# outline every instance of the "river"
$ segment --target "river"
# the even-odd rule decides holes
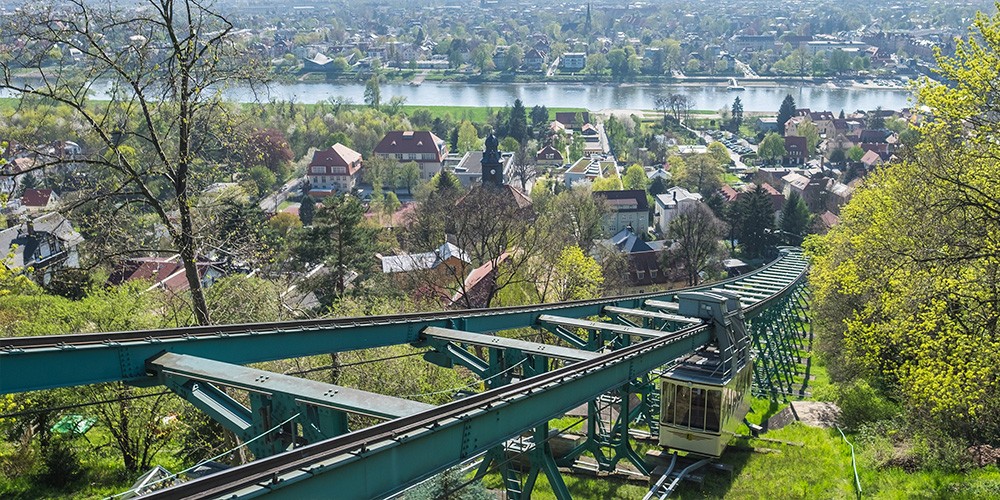
[[[813,85],[793,86],[749,86],[743,91],[733,91],[718,85],[672,85],[666,86],[551,83],[480,84],[425,82],[419,86],[411,86],[405,83],[385,83],[381,85],[382,101],[386,102],[393,96],[403,96],[408,105],[486,106],[497,107],[509,105],[519,97],[526,106],[543,105],[550,107],[579,107],[592,110],[615,109],[655,109],[654,99],[660,93],[682,93],[694,101],[693,109],[716,110],[730,107],[737,96],[742,100],[745,111],[776,112],[785,96],[791,94],[797,106],[818,110],[841,111],[870,110],[880,106],[884,109],[900,109],[910,105],[911,91],[894,89],[831,88]],[[294,100],[300,103],[313,103],[336,97],[346,98],[358,103],[363,102],[364,83],[338,82],[334,83],[310,83],[274,84],[262,95],[267,100]],[[230,97],[243,101],[252,100],[249,93],[235,89],[229,92]]]

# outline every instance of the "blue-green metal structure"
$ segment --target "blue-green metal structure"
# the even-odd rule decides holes
[[[212,417],[245,441],[257,436],[251,447],[257,461],[151,494],[159,498],[255,497],[265,494],[291,497],[382,498],[449,467],[482,456],[478,476],[495,470],[503,476],[510,498],[529,498],[537,476],[544,473],[559,498],[570,498],[557,468],[584,453],[593,455],[601,469],[612,471],[620,460],[628,460],[644,472],[650,469],[631,446],[628,431],[633,423],[655,423],[658,406],[654,379],[659,368],[724,334],[708,315],[680,312],[676,291],[583,301],[496,309],[169,330],[0,339],[0,394],[114,381],[164,385]],[[462,365],[484,379],[489,390],[438,407],[243,367],[249,363],[406,343],[428,348],[425,360],[443,366]],[[713,296],[738,294],[754,342],[756,392],[778,399],[793,394],[804,337],[806,297],[803,291],[806,263],[797,249],[786,249],[777,260],[750,274],[697,288]],[[552,456],[549,421],[580,405],[588,405],[587,437],[567,456]],[[557,343],[526,342],[492,334],[522,327],[548,332]],[[378,425],[351,431],[347,414],[360,414],[386,420]],[[618,412],[614,422],[603,422],[597,406],[611,400]],[[248,392],[249,408],[228,396],[224,387]],[[512,439],[529,431],[531,445],[512,451]],[[527,467],[516,467],[513,454],[527,457]]]

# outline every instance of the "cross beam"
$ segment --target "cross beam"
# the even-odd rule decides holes
[[[290,396],[303,405],[318,406],[381,419],[391,419],[423,412],[435,407],[432,405],[291,376],[180,354],[164,353],[146,363],[150,371],[163,383],[175,377],[212,383],[265,395],[282,394]]]
[[[580,361],[597,357],[597,353],[572,348],[526,341],[496,336],[435,327],[429,327],[423,331],[421,336],[431,338],[470,345],[494,348],[519,350],[526,354],[531,354],[569,361]]]

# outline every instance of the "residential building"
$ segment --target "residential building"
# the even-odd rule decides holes
[[[680,214],[692,208],[702,201],[702,196],[697,193],[692,193],[681,187],[672,187],[665,193],[656,196],[655,215],[659,232],[664,235],[668,233],[670,222]]]
[[[527,71],[542,71],[545,66],[546,61],[546,57],[545,53],[535,48],[531,48],[524,54],[524,66]]]
[[[587,57],[586,53],[580,52],[574,52],[572,53],[566,53],[561,57],[560,64],[561,68],[566,71],[581,71],[586,67]]]
[[[338,143],[329,149],[316,151],[308,167],[308,178],[311,185],[311,194],[322,196],[328,195],[334,192],[348,193],[353,191],[359,180],[362,163],[362,155],[342,144]]]
[[[20,199],[20,205],[25,208],[28,212],[47,212],[53,210],[58,205],[59,197],[52,189],[25,189]]]
[[[535,163],[538,165],[545,165],[560,166],[564,164],[564,157],[562,152],[561,152],[550,144],[547,145],[538,151],[536,153]]]
[[[450,243],[446,242],[433,251],[411,254],[404,253],[399,255],[391,256],[375,255],[381,260],[382,272],[386,274],[433,270],[443,268],[454,270],[462,269],[471,262],[469,256],[461,249]]]
[[[629,228],[624,228],[608,239],[598,242],[597,247],[599,256],[603,259],[615,253],[624,255],[628,264],[626,280],[633,286],[638,286],[669,282],[669,277],[661,267],[662,242],[645,242]]]
[[[85,240],[73,227],[67,219],[57,212],[51,212],[12,226],[0,232],[0,263],[6,267],[23,271],[31,270],[36,281],[47,284],[52,279],[53,273],[61,269],[79,267],[79,254],[76,247]]]
[[[612,176],[617,176],[617,163],[614,158],[610,156],[606,157],[599,155],[594,155],[581,158],[567,168],[563,175],[565,185],[570,188],[578,182],[585,181],[593,181],[597,179]]]
[[[165,257],[140,257],[128,259],[122,262],[113,271],[108,280],[109,284],[116,285],[129,281],[141,280],[150,282],[150,287],[146,290],[160,289],[175,293],[183,292],[190,288],[186,273],[186,269],[178,253]],[[202,287],[208,288],[225,275],[225,271],[220,267],[218,262],[201,259],[197,260],[196,264]]]
[[[809,153],[807,150],[807,141],[805,137],[795,136],[786,136],[784,138],[784,144],[786,153],[783,159],[783,164],[787,166],[800,166],[805,164],[809,157]]]
[[[374,149],[374,154],[381,157],[394,158],[401,163],[413,161],[420,166],[420,180],[428,180],[441,171],[443,162],[448,153],[446,142],[429,131],[389,131]]]
[[[629,228],[637,234],[645,234],[649,226],[649,207],[645,190],[620,190],[618,191],[598,191],[593,193],[594,198],[604,203],[607,209],[602,219],[602,223],[605,234],[614,234],[624,229]]]

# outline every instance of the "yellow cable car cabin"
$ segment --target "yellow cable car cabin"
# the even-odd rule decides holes
[[[713,325],[716,338],[713,342],[673,362],[662,372],[659,444],[664,447],[703,456],[716,457],[720,456],[744,418],[749,408],[746,398],[751,388],[752,378],[752,362],[750,358],[750,339],[746,331],[738,298],[732,294],[714,291],[678,294],[680,314],[707,319]]]

